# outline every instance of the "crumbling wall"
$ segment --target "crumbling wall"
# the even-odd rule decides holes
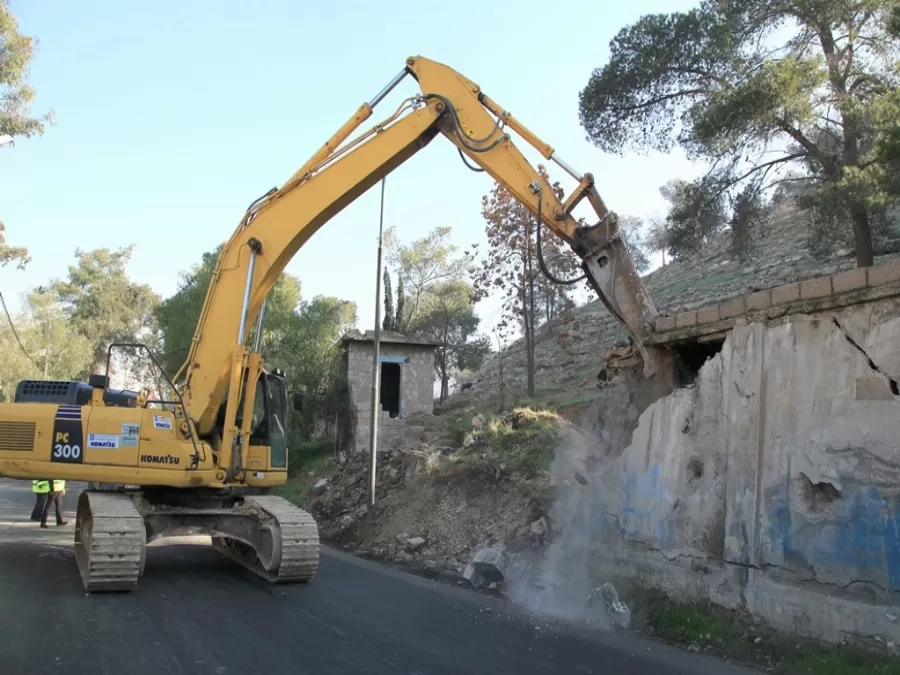
[[[596,566],[613,565],[621,572],[686,599],[710,599],[725,606],[746,608],[777,627],[836,641],[848,636],[879,636],[886,642],[900,643],[900,638],[900,511],[900,299],[894,298],[813,316],[792,316],[766,324],[740,321],[726,337],[721,352],[703,365],[695,383],[653,403],[642,413],[630,444],[619,456],[600,463],[589,476],[589,483],[603,488],[590,507],[606,515],[592,532]]]

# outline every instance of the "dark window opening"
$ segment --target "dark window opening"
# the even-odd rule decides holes
[[[715,339],[703,340],[694,339],[673,345],[672,349],[676,354],[676,382],[678,387],[685,387],[694,383],[703,365],[722,350],[724,342],[724,337]]]
[[[381,363],[381,370],[380,397],[381,410],[388,411],[391,418],[399,416],[400,412],[400,393],[401,371],[400,364],[394,363]]]

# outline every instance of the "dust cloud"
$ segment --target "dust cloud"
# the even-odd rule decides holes
[[[567,621],[588,621],[598,629],[613,629],[604,607],[592,606],[590,599],[595,588],[613,580],[615,568],[616,526],[615,506],[618,487],[616,460],[605,451],[611,441],[609,432],[585,433],[570,426],[556,449],[551,469],[556,487],[555,499],[549,513],[550,530],[547,534],[550,543],[518,554],[512,558],[507,582],[511,601],[531,612]]]

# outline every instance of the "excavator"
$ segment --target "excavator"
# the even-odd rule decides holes
[[[271,491],[287,481],[289,400],[283,371],[265,369],[259,345],[267,295],[295,253],[330,219],[439,135],[454,145],[467,168],[486,173],[524,205],[536,220],[538,246],[543,226],[566,242],[580,259],[583,277],[628,333],[643,362],[643,376],[649,377],[660,368],[660,352],[647,343],[657,312],[633,266],[615,215],[601,199],[590,173],[581,174],[473,82],[446,65],[416,55],[372,100],[362,104],[345,124],[279,188],[272,188],[252,203],[219,254],[184,366],[170,379],[144,345],[109,345],[106,374],[91,375],[87,381],[24,380],[18,383],[13,402],[0,403],[0,476],[22,479],[56,478],[89,483],[77,498],[74,552],[83,587],[89,592],[133,591],[144,571],[147,544],[161,537],[200,533],[210,536],[213,548],[270,583],[308,582],[314,578],[319,564],[319,531],[313,516]],[[110,388],[109,367],[115,349],[140,348],[169,384],[172,400],[151,400],[149,388],[133,391]],[[512,141],[511,131],[579,183],[563,202]],[[409,75],[417,81],[421,92],[404,100],[388,118],[348,140],[373,113],[373,109]],[[586,198],[598,220],[592,223],[573,217],[573,209]]]

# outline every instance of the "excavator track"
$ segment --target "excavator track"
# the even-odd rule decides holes
[[[318,526],[310,514],[280,497],[274,496],[255,496],[244,498],[241,509],[254,513],[263,521],[262,528],[267,533],[265,550],[255,551],[250,547],[234,539],[219,537],[212,537],[212,545],[216,550],[255,574],[272,583],[298,583],[310,581],[317,572],[319,552]]]
[[[84,588],[89,592],[133,591],[143,571],[145,561],[146,535],[143,519],[129,495],[104,492],[84,491],[79,495],[75,527],[74,544],[75,555]]]

